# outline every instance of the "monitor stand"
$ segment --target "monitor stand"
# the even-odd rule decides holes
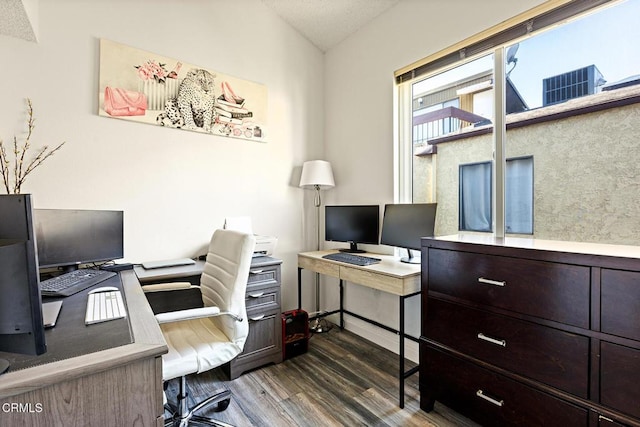
[[[350,244],[350,248],[347,248],[339,249],[339,252],[352,253],[364,253],[367,251],[359,249],[358,250],[357,243],[355,242],[349,242]]]
[[[10,362],[5,359],[0,359],[0,375],[4,374],[9,368],[10,366]]]
[[[417,255],[419,256],[414,256],[411,251],[410,249],[406,248],[408,255],[407,257],[403,257],[399,260],[404,263],[417,264],[421,264],[421,254]]]

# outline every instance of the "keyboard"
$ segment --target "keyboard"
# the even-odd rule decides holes
[[[105,291],[90,293],[88,295],[85,320],[85,325],[88,325],[113,320],[126,317],[126,312],[122,298],[121,292],[119,291]]]
[[[331,253],[323,256],[322,258],[356,265],[361,266],[365,266],[381,262],[382,259],[365,256],[356,255],[351,253],[339,252],[335,253]]]
[[[117,273],[103,270],[85,269],[78,269],[40,282],[41,288],[41,294],[45,296],[64,297],[72,295],[78,292],[95,285],[116,275]]]

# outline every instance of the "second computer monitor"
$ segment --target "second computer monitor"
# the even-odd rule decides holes
[[[421,237],[432,237],[434,234],[434,228],[437,204],[433,203],[418,203],[414,204],[387,204],[385,208],[382,231],[380,242],[382,244],[407,249],[409,256],[400,261],[414,263],[420,263],[420,256],[412,256],[411,250],[421,250]]]
[[[378,244],[379,228],[380,221],[379,216],[379,205],[338,205],[338,206],[325,206],[325,240],[330,241],[347,242],[351,246],[347,249],[341,249],[341,251],[354,253],[366,251],[358,249],[358,243],[367,244]]]
[[[122,258],[124,254],[123,235],[123,211],[95,210],[41,209],[34,209],[34,226],[37,237],[40,268],[59,267],[69,270],[78,268],[79,264],[109,261]]]

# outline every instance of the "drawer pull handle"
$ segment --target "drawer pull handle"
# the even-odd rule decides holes
[[[506,341],[493,338],[487,336],[482,333],[477,333],[477,338],[499,346],[506,347]]]
[[[602,415],[599,415],[598,418],[599,421],[605,421],[610,423],[614,423],[615,422],[611,419]]]
[[[479,277],[478,280],[478,282],[491,285],[503,287],[506,286],[506,281],[497,281],[489,279],[483,278],[484,277]]]
[[[264,294],[264,292],[260,292],[262,293],[252,294],[247,295],[251,298],[259,298],[263,296]]]
[[[250,270],[249,273],[254,275],[262,273],[265,270],[259,269],[257,270]]]
[[[255,317],[250,317],[249,320],[251,321],[255,321],[253,322],[257,321],[262,320],[265,316],[263,313],[262,315]]]
[[[483,390],[478,390],[475,395],[497,406],[501,407],[505,404],[503,400],[497,400],[484,394]]]

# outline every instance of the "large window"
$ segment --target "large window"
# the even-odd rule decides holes
[[[469,45],[446,49],[408,71],[403,69],[396,73],[399,87],[399,145],[412,148],[400,150],[399,187],[412,189],[401,191],[400,201],[438,202],[437,235],[454,234],[466,230],[511,234],[532,234],[535,238],[640,245],[640,155],[640,61],[640,27],[636,22],[640,12],[640,1],[576,0],[556,3],[536,16],[526,13],[512,20],[513,25],[506,30],[491,30],[470,39]]]

